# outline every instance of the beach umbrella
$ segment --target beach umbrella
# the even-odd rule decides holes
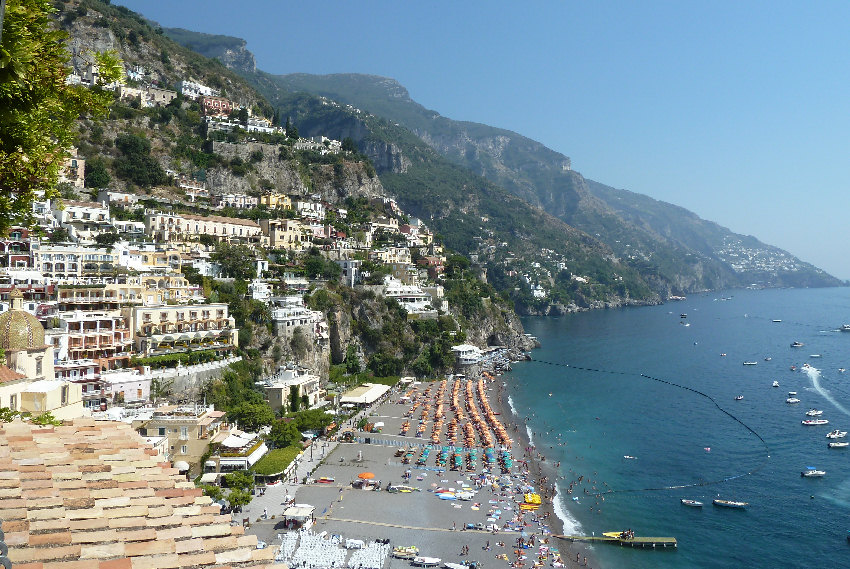
[[[358,478],[365,480],[373,479],[375,476],[373,473],[369,472],[363,472],[359,474],[358,473]]]

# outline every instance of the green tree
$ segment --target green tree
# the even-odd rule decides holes
[[[49,239],[51,243],[60,243],[69,241],[69,235],[67,230],[61,227],[54,229],[51,233]]]
[[[263,402],[259,403],[254,403],[244,402],[230,409],[227,414],[229,420],[237,422],[243,430],[255,432],[265,426],[271,425],[274,420],[274,413],[267,403]]]
[[[99,156],[86,161],[85,174],[85,185],[89,188],[103,188],[110,184],[111,178],[104,161]]]
[[[115,146],[124,154],[115,161],[115,171],[121,177],[143,187],[148,187],[165,184],[168,178],[163,169],[155,158],[150,155],[151,143],[145,137],[129,133],[124,133],[117,136],[115,140]]]
[[[116,233],[106,232],[96,234],[95,241],[99,246],[111,248],[116,242],[120,241],[120,236]]]
[[[353,138],[349,137],[345,137],[342,141],[342,145],[341,146],[342,150],[348,152],[357,153],[358,151],[357,145]]]
[[[298,443],[301,439],[301,433],[298,427],[294,421],[287,421],[282,419],[275,422],[272,427],[268,436],[268,440],[272,442],[276,448],[283,448]]]
[[[55,10],[50,0],[15,0],[6,5],[0,49],[0,234],[5,234],[11,225],[33,225],[31,204],[38,191],[44,191],[44,198],[53,199],[59,197],[56,187],[61,167],[75,138],[74,123],[82,115],[105,116],[113,95],[103,90],[101,85],[122,79],[123,71],[120,61],[113,52],[92,55],[100,68],[98,84],[89,89],[82,86],[66,84],[68,53],[65,47],[66,33],[55,28],[50,16]]]
[[[357,351],[354,345],[350,344],[346,349],[346,353],[343,362],[345,366],[346,373],[351,374],[355,374],[361,372],[361,363],[359,358],[357,355]]]
[[[236,489],[230,491],[226,499],[230,507],[234,508],[240,506],[244,506],[250,503],[252,499],[252,495],[249,491]]]
[[[232,490],[246,490],[250,491],[254,486],[254,479],[252,474],[246,471],[237,471],[223,475],[223,479],[225,485]]]
[[[209,496],[215,503],[222,499],[224,495],[223,490],[219,486],[206,484],[201,486],[203,491],[204,495]]]
[[[244,280],[249,280],[256,277],[255,254],[251,248],[245,245],[237,244],[232,244],[225,242],[220,242],[216,244],[216,250],[211,257],[214,262],[218,263],[221,267],[223,275],[234,278]]]

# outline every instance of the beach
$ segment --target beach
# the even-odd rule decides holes
[[[585,564],[585,547],[552,536],[563,532],[552,504],[555,469],[543,462],[536,449],[531,448],[523,421],[515,422],[503,393],[503,379],[488,374],[473,378],[457,377],[396,388],[377,404],[363,412],[373,432],[354,429],[355,442],[316,443],[313,462],[304,465],[308,483],[271,486],[246,515],[253,522],[249,532],[276,548],[287,531],[283,518],[285,496],[314,508],[311,532],[346,540],[389,540],[390,547],[415,546],[420,556],[438,558],[444,563],[471,563],[486,569],[513,567],[593,567],[592,559]],[[410,567],[410,560],[388,556],[384,568]],[[354,487],[380,485],[379,491]],[[267,519],[257,515],[261,504]],[[386,491],[389,485],[402,488],[398,491]]]

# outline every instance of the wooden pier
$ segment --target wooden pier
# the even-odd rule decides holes
[[[655,548],[677,548],[677,539],[674,537],[641,537],[623,538],[618,535],[608,535],[604,534],[600,536],[564,535],[555,535],[553,536],[570,541],[579,542],[602,542],[614,544],[625,547]]]

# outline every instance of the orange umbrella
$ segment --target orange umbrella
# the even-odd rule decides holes
[[[369,472],[363,472],[358,475],[358,478],[366,480],[371,479],[372,479],[376,476],[373,473]]]

